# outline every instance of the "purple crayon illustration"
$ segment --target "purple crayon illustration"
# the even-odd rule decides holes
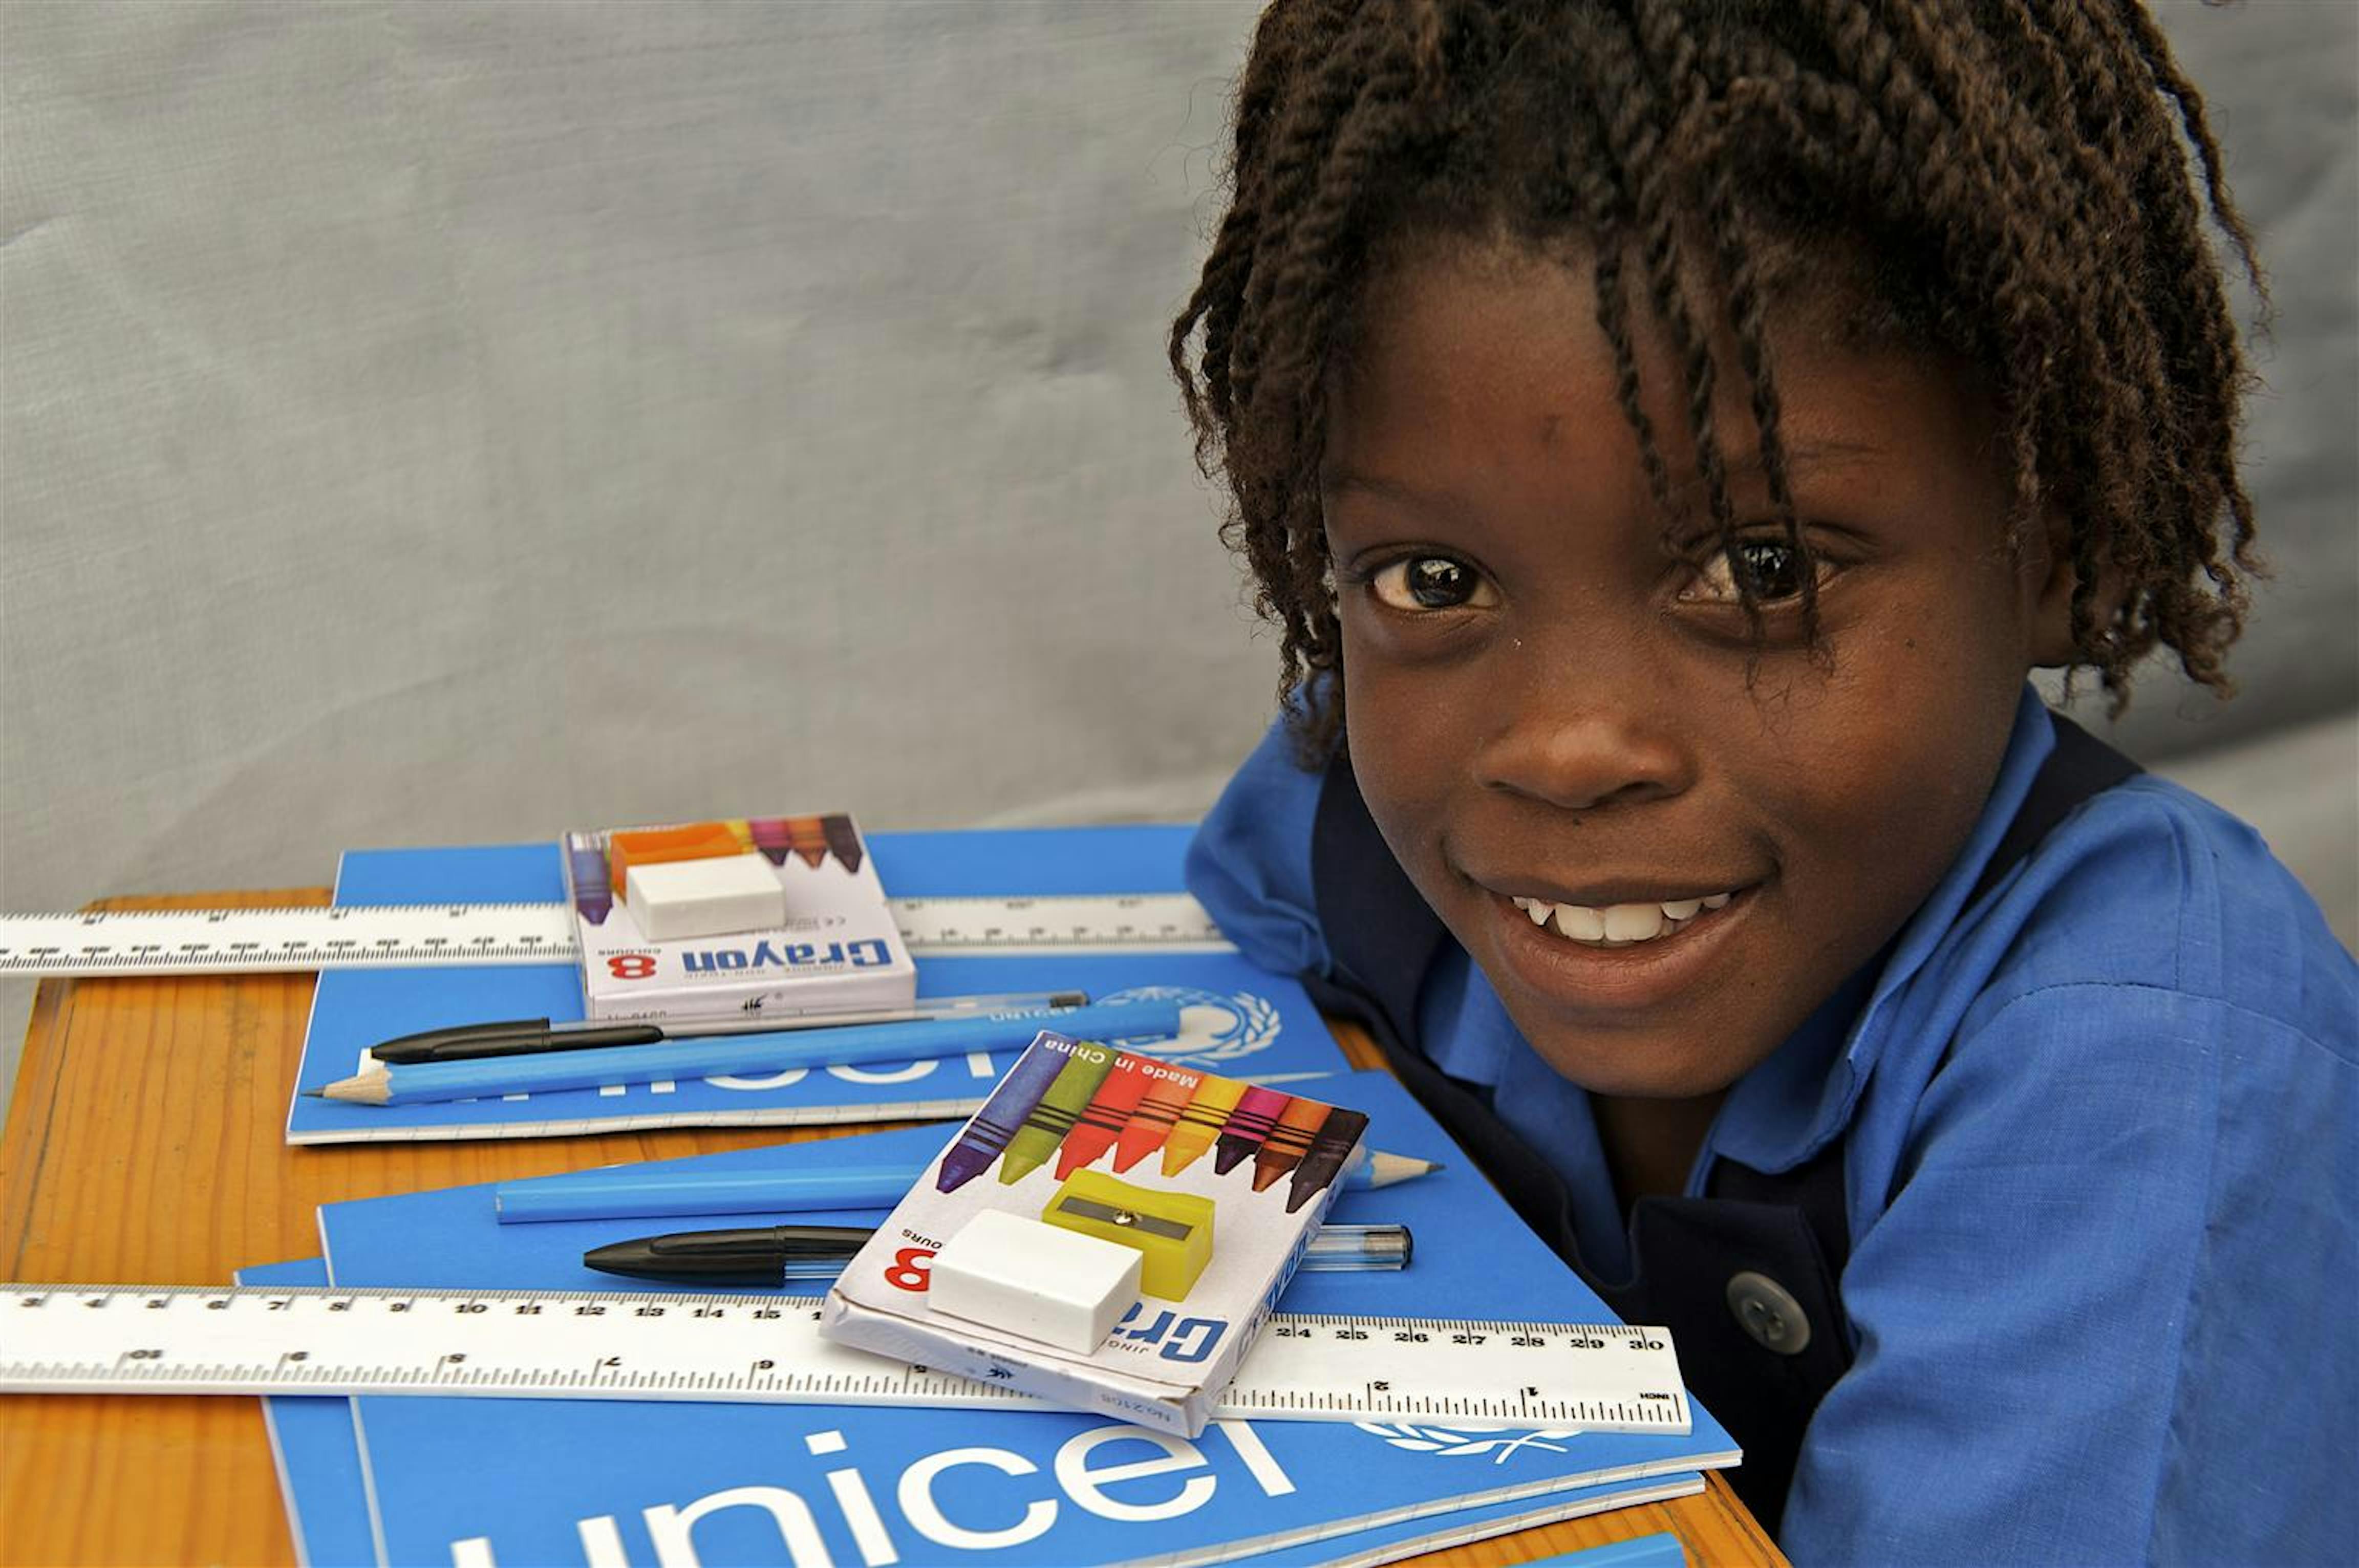
[[[1292,1097],[1282,1092],[1259,1086],[1247,1087],[1225,1123],[1215,1143],[1214,1172],[1223,1174],[1258,1149]]]
[[[755,847],[774,866],[784,865],[790,847],[787,821],[777,818],[747,819],[748,827]]]
[[[821,830],[827,847],[849,873],[857,873],[863,862],[864,852],[855,826],[848,814],[832,814],[821,818]]]
[[[1065,1053],[1041,1049],[1037,1040],[1004,1077],[942,1157],[936,1179],[937,1192],[951,1193],[989,1168],[1068,1062]]]
[[[581,917],[593,925],[601,925],[613,909],[613,898],[605,851],[579,834],[568,837],[569,860],[573,887],[575,907]]]
[[[1334,1181],[1370,1121],[1365,1113],[1337,1107],[1321,1123],[1299,1165],[1293,1171],[1286,1210],[1289,1214]]]

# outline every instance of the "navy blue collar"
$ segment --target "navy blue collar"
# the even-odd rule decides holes
[[[1959,855],[1927,899],[1877,959],[1843,985],[1773,1054],[1733,1085],[1706,1141],[1706,1151],[1767,1173],[1791,1170],[1842,1135],[1880,1053],[1886,1031],[1877,1027],[1888,1003],[1921,972],[1945,942],[2056,742],[2054,725],[2037,691],[2026,684],[1992,792]]]

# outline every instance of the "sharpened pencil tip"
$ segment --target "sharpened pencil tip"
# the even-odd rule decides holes
[[[323,1091],[310,1089],[299,1090],[299,1094],[304,1097],[325,1098]]]

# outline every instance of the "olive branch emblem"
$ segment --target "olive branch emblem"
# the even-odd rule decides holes
[[[1556,1440],[1576,1435],[1573,1429],[1541,1429],[1512,1436],[1497,1429],[1476,1429],[1465,1432],[1407,1423],[1356,1422],[1357,1428],[1381,1438],[1389,1445],[1413,1452],[1430,1453],[1445,1458],[1489,1454],[1494,1465],[1502,1464],[1522,1448],[1534,1447],[1554,1453],[1566,1452]]]
[[[1198,1029],[1189,1029],[1179,1040],[1158,1046],[1158,1054],[1190,1063],[1224,1062],[1261,1051],[1276,1040],[1281,1027],[1277,1007],[1266,998],[1245,991],[1226,996],[1193,987],[1142,986],[1116,991],[1103,999],[1107,1003],[1174,999],[1183,1009],[1199,1008],[1216,1010],[1226,1016],[1227,1021],[1214,1027],[1209,1040]]]

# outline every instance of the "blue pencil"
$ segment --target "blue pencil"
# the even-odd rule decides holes
[[[927,1175],[928,1162],[880,1163],[820,1170],[734,1171],[668,1169],[668,1161],[596,1169],[502,1182],[495,1190],[495,1218],[502,1224],[741,1214],[786,1214],[847,1209],[890,1210]],[[1377,1189],[1440,1169],[1434,1160],[1377,1152],[1354,1166],[1344,1185]]]
[[[1099,1005],[1029,1017],[939,1019],[801,1030],[777,1034],[705,1038],[519,1057],[473,1059],[376,1068],[305,1094],[352,1104],[385,1105],[723,1075],[758,1075],[797,1069],[887,1062],[903,1062],[1025,1046],[1046,1026],[1080,1039],[1168,1040],[1180,1031],[1180,1007],[1175,1000]]]
[[[500,1224],[611,1218],[894,1208],[923,1175],[924,1164],[766,1171],[676,1171],[661,1174],[629,1167],[587,1171],[498,1183],[493,1199]]]

